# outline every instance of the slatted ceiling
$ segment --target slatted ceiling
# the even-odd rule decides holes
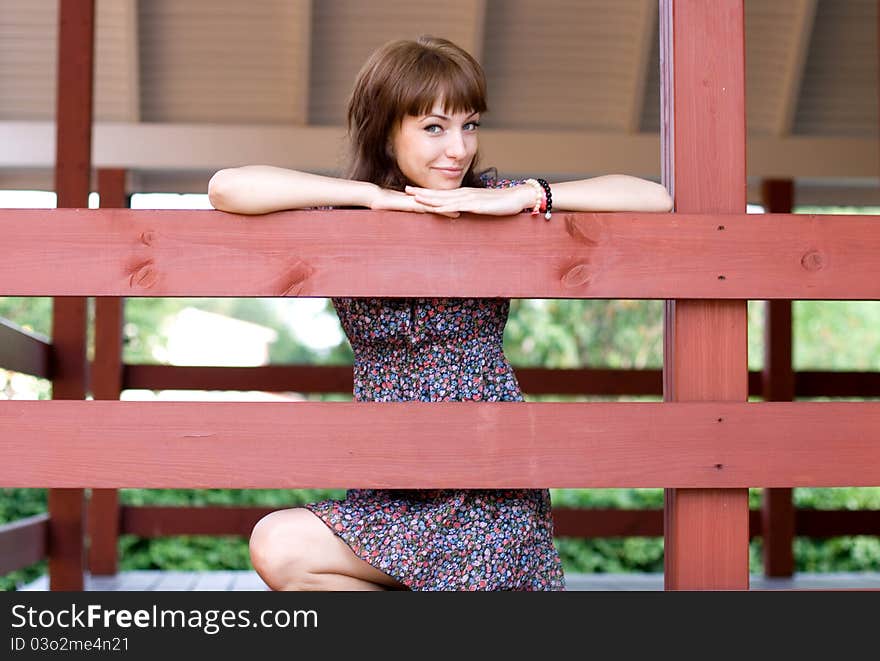
[[[95,67],[95,120],[100,121],[137,121],[139,117],[138,94],[136,20],[136,0],[98,0],[96,4]]]
[[[290,2],[275,0],[247,3],[236,0],[152,0],[138,3],[140,41],[141,111],[143,121],[174,122],[252,123],[304,123],[302,96],[307,93],[301,60],[308,55],[308,47],[301,44],[303,32],[297,27],[309,19],[309,2],[305,0]]]
[[[309,123],[317,125],[344,125],[348,98],[358,71],[365,60],[374,49],[393,39],[412,38],[425,34],[447,38],[467,49],[476,39],[473,23],[480,10],[479,3],[468,0],[444,0],[440,2],[412,2],[408,0],[378,0],[365,3],[360,0],[339,0],[334,2],[318,1],[313,5],[312,58],[309,106]],[[494,18],[488,14],[485,19],[488,30]]]
[[[53,119],[55,112],[55,74],[57,66],[57,0],[0,0],[0,91],[0,119]]]
[[[799,0],[774,0],[773,2],[759,1],[746,1],[745,6],[746,81],[747,129],[752,134],[769,134],[775,132],[780,105],[785,102],[786,76],[790,74],[788,64],[798,40],[796,17]]]
[[[625,109],[631,96],[632,77],[637,67],[638,49],[630,31],[638,21],[641,8],[639,0],[594,1],[590,2],[523,0],[490,0],[487,13],[484,63],[489,84],[491,109],[486,118],[486,126],[509,128],[532,128],[624,129],[628,120]],[[561,21],[548,17],[565,17]]]
[[[373,49],[389,39],[429,34],[448,37],[470,50],[479,50],[490,80],[490,112],[485,119],[486,127],[607,132],[612,138],[632,132],[633,114],[640,132],[659,133],[659,63],[656,25],[649,33],[648,64],[640,69],[639,27],[647,5],[656,14],[657,0],[451,0],[442,3],[405,0],[261,0],[251,4],[233,0],[97,0],[96,115],[97,120],[199,123],[342,125],[346,99],[358,67]],[[767,133],[860,138],[873,145],[877,135],[877,0],[746,0],[747,80],[747,120],[751,135],[762,141]],[[53,120],[55,110],[57,0],[0,0],[0,120]],[[203,173],[183,174],[172,168],[163,173],[145,172],[144,184],[154,188],[204,190]],[[815,177],[816,170],[828,172],[821,149],[814,157],[803,155],[794,169]],[[798,65],[790,59],[807,32],[814,33],[802,62],[803,85],[791,81]],[[0,174],[0,189],[35,174],[8,166]],[[326,168],[326,158],[315,158],[312,169]],[[640,107],[632,105],[639,85],[643,91]],[[790,118],[784,109],[793,95],[795,108]],[[31,153],[45,151],[44,137]],[[307,158],[296,165],[309,170]],[[628,172],[625,158],[618,169]],[[191,166],[206,168],[209,160]]]
[[[794,125],[794,132],[798,134],[876,136],[878,131],[878,105],[877,0],[819,0],[810,50],[808,54]]]

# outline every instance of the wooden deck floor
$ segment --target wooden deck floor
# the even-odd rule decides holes
[[[156,570],[152,571],[126,571],[114,576],[86,577],[85,591],[260,591],[269,589],[254,571],[223,571],[193,572]],[[845,589],[880,589],[880,573],[836,573],[832,574],[800,573],[789,579],[768,579],[758,575],[751,575],[751,590]],[[573,574],[566,577],[568,589],[574,591],[651,591],[663,589],[663,574]],[[44,591],[48,589],[48,578],[43,576],[19,589],[26,591]]]

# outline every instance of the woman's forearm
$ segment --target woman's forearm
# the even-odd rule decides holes
[[[643,179],[626,175],[612,174],[589,179],[551,184],[553,210],[584,211],[630,211],[667,212],[672,209],[672,201],[667,191],[662,185]]]
[[[209,200],[215,209],[240,214],[261,214],[288,209],[297,209],[321,206],[369,206],[379,188],[374,184],[318,175],[271,166],[254,165],[221,170],[214,174],[209,183],[208,192]]]

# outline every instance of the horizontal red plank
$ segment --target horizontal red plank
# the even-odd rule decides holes
[[[50,378],[50,357],[51,347],[47,339],[22,329],[10,321],[0,318],[0,369],[10,370],[44,378]]]
[[[316,393],[351,393],[353,385],[352,367],[331,365],[276,365],[244,367],[185,366],[142,364],[126,364],[123,370],[123,389],[170,389],[221,390]],[[528,394],[607,395],[662,395],[662,370],[640,369],[606,369],[596,368],[560,369],[516,367],[515,372],[521,388]],[[803,397],[880,397],[880,372],[804,371],[795,373],[796,395]],[[749,395],[762,395],[762,376],[760,372],[749,372]]]
[[[122,506],[120,510],[120,532],[149,538],[177,535],[225,535],[248,536],[259,519],[278,508],[248,506]],[[578,508],[554,507],[552,510],[555,536],[581,538],[655,537],[663,535],[663,509]],[[815,510],[801,509],[795,511],[795,535],[822,538],[846,535],[880,535],[880,510]],[[761,515],[759,510],[751,510],[750,515],[750,537],[761,537]]]
[[[48,549],[48,514],[44,513],[0,525],[0,575],[23,568],[46,558]]]
[[[880,230],[873,216],[748,215],[556,213],[550,223],[527,214],[501,218],[465,215],[455,220],[432,215],[357,210],[291,211],[259,216],[243,216],[214,211],[52,209],[48,210],[0,210],[0,226],[4,239],[4,257],[0,262],[0,295],[41,296],[297,296],[520,297],[535,298],[880,299]]]
[[[138,402],[134,401],[0,401],[0,485],[8,487],[361,488],[665,487],[706,488],[880,485],[880,402],[775,403],[686,402],[678,403],[551,403],[481,402],[467,403],[255,402]]]

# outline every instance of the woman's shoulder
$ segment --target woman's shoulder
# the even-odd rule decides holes
[[[481,173],[479,177],[481,184],[486,188],[504,188],[516,186],[522,184],[526,180],[520,179],[511,179],[499,178],[496,168],[492,168]]]

